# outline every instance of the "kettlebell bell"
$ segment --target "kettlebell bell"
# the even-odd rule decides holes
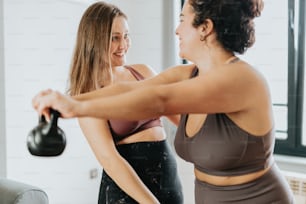
[[[64,150],[66,146],[66,137],[64,132],[59,126],[58,128],[57,122],[60,115],[60,113],[59,112],[52,109],[50,109],[50,120],[48,123],[43,115],[39,117],[39,121],[38,125],[29,132],[27,139],[27,146],[30,153],[35,156],[42,156],[46,157],[53,156],[57,156],[61,154]]]

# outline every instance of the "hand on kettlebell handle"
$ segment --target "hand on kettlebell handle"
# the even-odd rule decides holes
[[[50,109],[50,120],[51,121],[47,122],[44,116],[40,116],[38,125],[33,129],[32,129],[28,135],[27,140],[27,146],[29,151],[32,155],[39,156],[56,156],[60,155],[64,151],[66,144],[66,137],[64,132],[59,126],[58,128],[57,122],[60,115],[60,113],[59,112],[52,109]]]

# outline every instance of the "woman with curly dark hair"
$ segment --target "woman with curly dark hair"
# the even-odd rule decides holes
[[[273,203],[284,204],[294,203],[293,196],[288,184],[275,163],[273,153],[275,138],[273,113],[269,88],[265,79],[253,66],[237,57],[236,53],[243,54],[255,41],[255,36],[253,18],[260,16],[263,6],[262,0],[187,0],[184,5],[180,17],[180,23],[176,31],[180,42],[180,56],[194,63],[170,68],[153,78],[135,83],[130,83],[127,90],[127,84],[112,86],[101,91],[97,91],[85,94],[80,98],[71,98],[51,90],[43,91],[33,98],[33,106],[41,114],[48,116],[50,107],[61,112],[63,118],[91,116],[103,118],[126,119],[141,119],[164,115],[181,114],[181,120],[177,130],[175,141],[175,147],[178,155],[194,165],[195,185],[195,204],[226,204],[230,203],[241,204],[269,204]],[[109,94],[116,91],[117,95]]]

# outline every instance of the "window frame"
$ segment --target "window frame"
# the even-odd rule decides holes
[[[288,24],[288,105],[287,103],[288,111],[288,127],[287,134],[288,136],[286,140],[276,139],[275,153],[285,155],[305,157],[306,155],[306,146],[302,146],[303,110],[304,79],[305,61],[305,13],[306,7],[305,1],[298,1],[296,5],[296,0],[288,0],[288,17],[289,15]],[[296,6],[299,10],[295,11]],[[296,22],[298,26],[294,26]]]

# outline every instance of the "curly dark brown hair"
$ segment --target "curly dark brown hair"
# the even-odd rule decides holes
[[[227,50],[241,54],[254,44],[255,40],[255,32],[253,18],[260,16],[264,4],[262,0],[189,0],[189,3],[193,9],[195,16],[193,23],[193,26],[196,28],[204,23],[206,19],[211,19],[214,24],[214,28],[217,35],[217,39],[223,46]]]

